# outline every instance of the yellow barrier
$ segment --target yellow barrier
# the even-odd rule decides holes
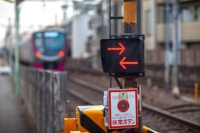
[[[72,131],[69,133],[87,133],[89,132],[84,132],[76,131]]]
[[[153,130],[145,126],[142,126],[142,131],[145,133],[160,133],[158,132]]]
[[[103,106],[101,105],[98,105],[94,106],[77,106],[76,109],[76,118],[64,118],[64,132],[59,132],[62,133],[95,133],[96,131],[100,132],[106,132],[107,130],[105,126],[104,125],[104,121],[102,117],[103,115],[103,111],[102,113]],[[143,133],[160,133],[158,132],[153,130],[145,126],[142,126],[142,129]],[[119,133],[116,131],[112,131],[112,133]],[[81,117],[82,119],[79,118]]]
[[[194,95],[195,103],[198,104],[198,83],[196,82],[194,86]]]
[[[78,131],[77,130],[77,119],[75,118],[64,118],[64,124],[65,122],[64,126],[65,124],[64,129],[65,132],[63,133],[71,133],[71,131]],[[72,132],[74,133],[76,132]]]

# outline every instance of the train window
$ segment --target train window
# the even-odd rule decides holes
[[[192,19],[192,14],[190,10],[191,9],[186,8],[182,8],[181,11],[181,21],[184,22],[190,22]]]
[[[44,35],[44,37],[58,37],[58,34],[60,33],[56,32],[45,32]]]
[[[36,38],[35,40],[35,44],[36,48],[42,48],[43,47],[42,42],[43,41],[42,38]]]
[[[43,39],[42,32],[38,32],[34,34],[34,41],[36,49],[40,49],[43,48]]]
[[[42,37],[42,33],[37,33],[35,34],[36,38],[38,38]]]
[[[55,32],[48,32],[52,34],[48,34],[44,35],[44,44],[46,49],[62,49],[64,47],[65,41],[65,35],[61,33]],[[57,34],[54,34],[55,33]]]
[[[198,7],[197,5],[195,9],[196,13],[195,14],[196,20],[200,21],[200,5]]]

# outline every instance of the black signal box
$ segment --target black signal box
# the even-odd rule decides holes
[[[135,36],[131,37],[130,36],[126,38],[120,38],[116,36],[117,37],[114,36],[113,38],[109,39],[101,39],[100,44],[101,55],[101,59],[103,70],[105,73],[109,73],[126,74],[139,74],[144,73],[144,36],[140,36],[136,37]]]

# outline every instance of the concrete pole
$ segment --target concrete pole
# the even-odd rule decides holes
[[[179,44],[179,24],[178,26],[179,20],[179,0],[174,0],[173,3],[173,8],[174,24],[174,37],[173,52],[173,75],[172,79],[173,79],[172,81],[173,85],[173,89],[172,93],[173,93],[175,97],[179,97],[180,93],[179,87],[178,84],[178,63],[179,61],[178,56],[179,58],[178,54],[179,48],[178,50]]]
[[[141,32],[142,28],[141,30],[142,26],[141,28],[142,22],[142,18],[141,20],[142,16],[142,12],[141,14],[142,8],[141,4],[142,6],[141,0],[137,0],[137,33],[140,34],[141,34]]]
[[[136,0],[124,0],[124,32],[127,33],[136,33],[137,31],[137,10],[136,6],[137,4]],[[125,88],[137,88],[137,82],[136,78],[125,78]]]
[[[155,11],[156,7],[155,4],[155,0],[151,0],[150,2],[151,10],[151,48],[154,49],[155,49],[156,44],[156,40],[155,42],[156,39],[155,26],[156,23],[155,20]]]
[[[170,22],[169,17],[170,13],[169,15],[170,11],[170,5],[169,5],[170,3],[169,2],[171,1],[167,0],[166,0],[165,9],[166,20],[165,25],[165,88],[166,92],[169,92],[170,86],[170,63],[169,65],[170,61],[169,63],[170,46],[170,24],[169,26]]]
[[[8,56],[10,69],[12,66],[12,59],[11,55],[12,57],[11,52],[12,39],[11,35],[12,37],[12,30],[11,19],[10,18],[8,19],[9,25],[9,34],[8,39],[9,43],[8,50]],[[12,68],[11,71],[9,74],[10,77],[12,77]]]
[[[136,35],[137,31],[137,0],[124,0],[123,4],[124,6],[124,33],[135,33]],[[137,81],[137,79],[135,78],[125,78],[125,88],[138,88]],[[141,132],[142,127],[141,129],[142,124],[141,122],[142,118],[140,116],[141,116],[141,112],[139,112],[139,122],[138,132]],[[131,129],[125,132],[126,133],[135,133],[135,130],[133,129]]]
[[[15,47],[15,93],[16,97],[19,97],[19,3],[17,2],[15,2],[15,38],[16,42]]]

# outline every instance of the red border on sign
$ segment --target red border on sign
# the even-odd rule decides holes
[[[110,109],[108,113],[109,113],[109,129],[113,129],[126,128],[134,128],[138,127],[138,116],[139,118],[138,113],[138,93],[137,88],[133,88],[131,89],[124,89],[112,90],[108,90],[108,105],[109,109]],[[132,92],[132,91],[135,92],[136,96],[135,97],[136,101],[135,99],[136,111],[136,125],[126,126],[113,126],[115,127],[112,126],[110,121],[111,119],[111,112],[112,112],[110,96],[111,96],[111,92],[123,92],[121,91]]]

